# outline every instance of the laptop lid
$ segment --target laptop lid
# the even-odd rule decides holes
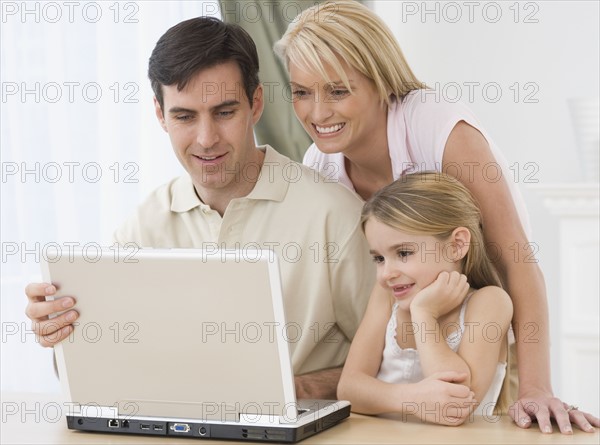
[[[175,417],[237,422],[243,414],[279,416],[279,423],[294,422],[297,417],[294,383],[288,345],[278,262],[274,253],[268,250],[208,251],[185,249],[131,249],[106,248],[92,252],[81,250],[47,255],[42,265],[44,280],[57,286],[56,298],[71,296],[76,299],[76,310],[80,313],[73,334],[55,347],[60,380],[66,397],[91,415],[98,409],[98,415]]]

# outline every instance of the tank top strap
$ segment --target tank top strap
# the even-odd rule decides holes
[[[393,304],[392,311],[390,320],[390,324],[389,325],[391,330],[392,328],[394,332],[395,332],[397,328],[397,311],[399,303],[397,301]]]

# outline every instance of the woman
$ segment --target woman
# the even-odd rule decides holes
[[[338,180],[355,191],[365,200],[404,173],[423,170],[438,170],[454,176],[468,188],[481,207],[488,254],[492,257],[514,306],[513,326],[516,338],[519,373],[519,400],[510,408],[510,415],[520,427],[528,428],[535,417],[542,432],[552,433],[551,418],[555,418],[562,433],[572,433],[571,422],[590,432],[600,425],[599,419],[553,397],[550,379],[548,312],[544,280],[537,263],[531,261],[533,254],[527,235],[529,231],[525,208],[514,182],[506,180],[506,163],[497,149],[470,111],[461,104],[440,102],[414,75],[405,60],[397,42],[384,22],[367,8],[352,0],[337,0],[320,4],[306,10],[293,21],[274,49],[289,71],[296,115],[315,143],[307,151],[304,162],[332,180]],[[520,250],[519,261],[515,261],[515,245]]]

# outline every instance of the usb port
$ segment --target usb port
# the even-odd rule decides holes
[[[112,420],[108,420],[108,427],[111,428],[119,428],[119,421],[116,419],[110,419]]]
[[[163,431],[164,428],[163,425],[159,425],[155,424],[153,426],[154,431]]]
[[[149,430],[150,428],[150,424],[140,424],[140,429],[145,430]]]

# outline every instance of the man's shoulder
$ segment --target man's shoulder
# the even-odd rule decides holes
[[[149,193],[141,203],[137,207],[138,210],[144,210],[160,212],[161,211],[171,211],[183,197],[184,193],[194,189],[190,177],[186,175],[181,175],[183,176],[176,177],[165,183],[159,186]]]
[[[177,199],[181,189],[185,189],[191,181],[189,177],[182,176],[175,178],[153,190],[135,209],[114,233],[115,240],[119,242],[135,242],[144,246],[160,247],[162,244],[155,240],[156,236],[162,237],[161,233],[167,231],[173,224],[173,206],[177,204]]]
[[[316,170],[300,163],[290,160],[291,164],[282,171],[282,172],[295,170],[294,175],[290,175],[284,179],[289,182],[289,193],[291,197],[298,198],[304,198],[316,206],[325,206],[332,209],[351,209],[353,210],[362,208],[363,202],[358,195],[339,182],[337,178],[333,178],[323,174]]]

